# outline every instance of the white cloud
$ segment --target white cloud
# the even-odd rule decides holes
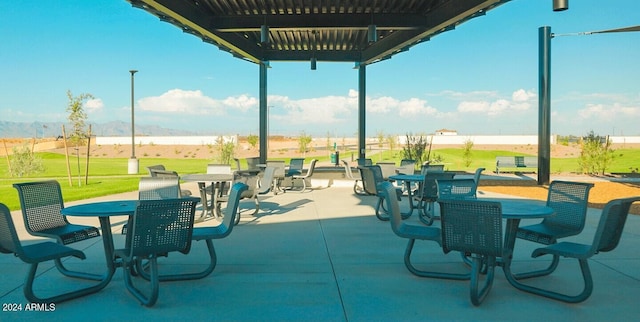
[[[224,105],[233,108],[237,109],[243,112],[247,112],[251,108],[258,107],[259,103],[258,99],[249,96],[244,94],[237,97],[229,97],[222,101]]]
[[[373,99],[368,99],[366,103],[366,108],[367,112],[374,113],[378,113],[383,114],[390,113],[392,107],[396,107],[400,104],[398,100],[387,96],[380,97]]]
[[[605,104],[587,104],[585,108],[578,110],[578,114],[581,118],[586,119],[608,120],[608,121],[620,118],[640,117],[640,107],[629,107],[623,106],[617,103],[609,105]]]
[[[492,92],[486,92],[488,97],[484,99],[472,100],[465,100],[459,103],[457,110],[462,113],[471,113],[486,114],[489,116],[497,116],[512,111],[525,111],[530,109],[532,105],[530,102],[536,100],[536,94],[530,91],[525,91],[524,89],[520,89],[513,92],[510,100],[502,97],[494,97]],[[454,97],[475,97],[479,92],[473,92],[468,95],[463,95],[459,93]]]
[[[147,97],[139,100],[138,104],[141,109],[145,111],[167,113],[180,113],[200,115],[223,115],[227,114],[227,110],[237,110],[242,112],[246,112],[250,109],[258,106],[258,100],[245,94],[220,100],[214,99],[205,95],[199,90],[194,91],[178,89],[172,89],[158,96],[152,97]]]
[[[412,98],[407,101],[400,102],[399,109],[399,116],[411,117],[419,115],[429,115],[436,114],[437,110],[432,107],[427,105],[427,101],[414,98]]]
[[[483,113],[489,110],[489,106],[490,106],[489,102],[483,101],[464,101],[459,104],[457,109],[459,112],[466,113]]]
[[[92,113],[97,112],[103,109],[104,108],[104,104],[102,100],[102,99],[97,98],[99,99],[91,99],[86,102],[85,105],[86,108],[88,113]]]
[[[221,104],[215,100],[206,96],[199,90],[193,91],[178,89],[173,89],[164,93],[159,96],[140,99],[138,102],[139,107],[143,110],[147,111],[162,112],[177,112],[191,114],[224,114],[221,108]]]
[[[536,94],[530,91],[525,91],[524,89],[520,89],[515,91],[512,95],[512,101],[517,102],[525,102],[535,98]]]

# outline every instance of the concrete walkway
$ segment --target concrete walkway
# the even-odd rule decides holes
[[[159,300],[153,308],[142,307],[124,288],[121,270],[117,271],[111,283],[99,293],[56,305],[53,312],[0,312],[0,321],[39,320],[86,320],[241,321],[387,321],[472,320],[581,321],[636,320],[640,311],[637,305],[640,294],[640,216],[630,216],[619,247],[612,252],[597,255],[590,261],[595,287],[590,299],[580,304],[567,304],[515,290],[508,282],[499,268],[490,295],[479,308],[469,302],[469,281],[452,281],[417,277],[408,272],[402,261],[406,242],[392,233],[388,222],[379,222],[373,214],[376,197],[354,195],[349,184],[337,184],[329,188],[320,188],[304,193],[291,192],[260,197],[262,208],[257,216],[242,215],[241,222],[228,238],[215,241],[219,264],[210,276],[202,280],[161,283]],[[28,266],[14,256],[0,256],[0,295],[3,305],[12,303],[27,304],[21,290]],[[417,242],[415,256],[435,270],[465,270],[458,253],[445,255],[434,242]],[[195,242],[189,255],[173,254],[162,260],[161,272],[196,270],[208,260],[205,243]],[[576,260],[562,260],[556,274],[533,282],[577,292],[582,279]],[[88,255],[85,261],[68,260],[69,265],[100,273],[104,265],[102,240],[95,239],[71,245],[82,250]],[[37,291],[46,295],[50,290],[79,285],[83,282],[60,276],[49,262],[39,268],[40,276],[37,280]],[[529,253],[539,245],[519,240],[516,245],[514,271],[522,271],[541,263],[543,259],[531,259]],[[572,240],[590,243],[601,211],[590,208],[585,232]],[[119,234],[124,218],[115,217],[113,221],[117,248],[125,239]],[[135,199],[138,193],[126,193],[84,201]],[[70,218],[71,222],[98,225],[97,219]],[[240,204],[246,214],[254,206],[250,200]],[[34,240],[21,229],[21,238],[25,244]],[[22,220],[19,212],[13,212],[14,220],[21,226]],[[480,196],[497,196],[480,190]],[[186,184],[186,188],[196,190],[195,184]],[[415,215],[407,220],[418,222]]]

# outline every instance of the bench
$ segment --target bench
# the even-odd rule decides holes
[[[536,169],[538,168],[538,156],[496,156],[496,172],[498,175],[502,169],[503,172],[505,168],[510,169],[518,169],[513,172],[522,172],[522,170],[527,168]]]

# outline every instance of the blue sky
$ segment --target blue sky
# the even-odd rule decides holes
[[[133,8],[124,0],[81,0],[47,1],[0,1],[0,120],[18,122],[47,121],[66,122],[67,89],[75,95],[90,93],[96,98],[87,102],[88,122],[93,124],[114,121],[130,122],[130,68],[139,70],[135,77],[135,108],[137,125],[152,125],[193,131],[209,135],[258,133],[258,66],[233,57],[142,10]],[[571,1],[569,11],[552,12],[552,0],[514,0],[390,59],[367,67],[367,135],[374,136],[381,131],[387,134],[430,133],[443,128],[455,130],[461,135],[504,134],[537,134],[538,111],[538,27],[550,25],[554,34],[568,34],[640,25],[640,0],[624,0],[604,2],[595,0]],[[592,130],[601,135],[640,135],[640,61],[640,31],[579,36],[558,36],[552,39],[551,133],[582,135]],[[296,136],[303,131],[314,136],[356,136],[358,73],[353,63],[318,62],[317,71],[310,70],[308,62],[272,62],[268,74],[268,103],[271,107],[270,133]]]

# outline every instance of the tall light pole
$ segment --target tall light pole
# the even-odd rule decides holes
[[[131,140],[131,144],[132,152],[131,157],[128,162],[128,174],[138,174],[139,170],[139,165],[138,161],[135,156],[135,136],[134,113],[134,74],[139,71],[135,70],[130,70],[131,76]]]

